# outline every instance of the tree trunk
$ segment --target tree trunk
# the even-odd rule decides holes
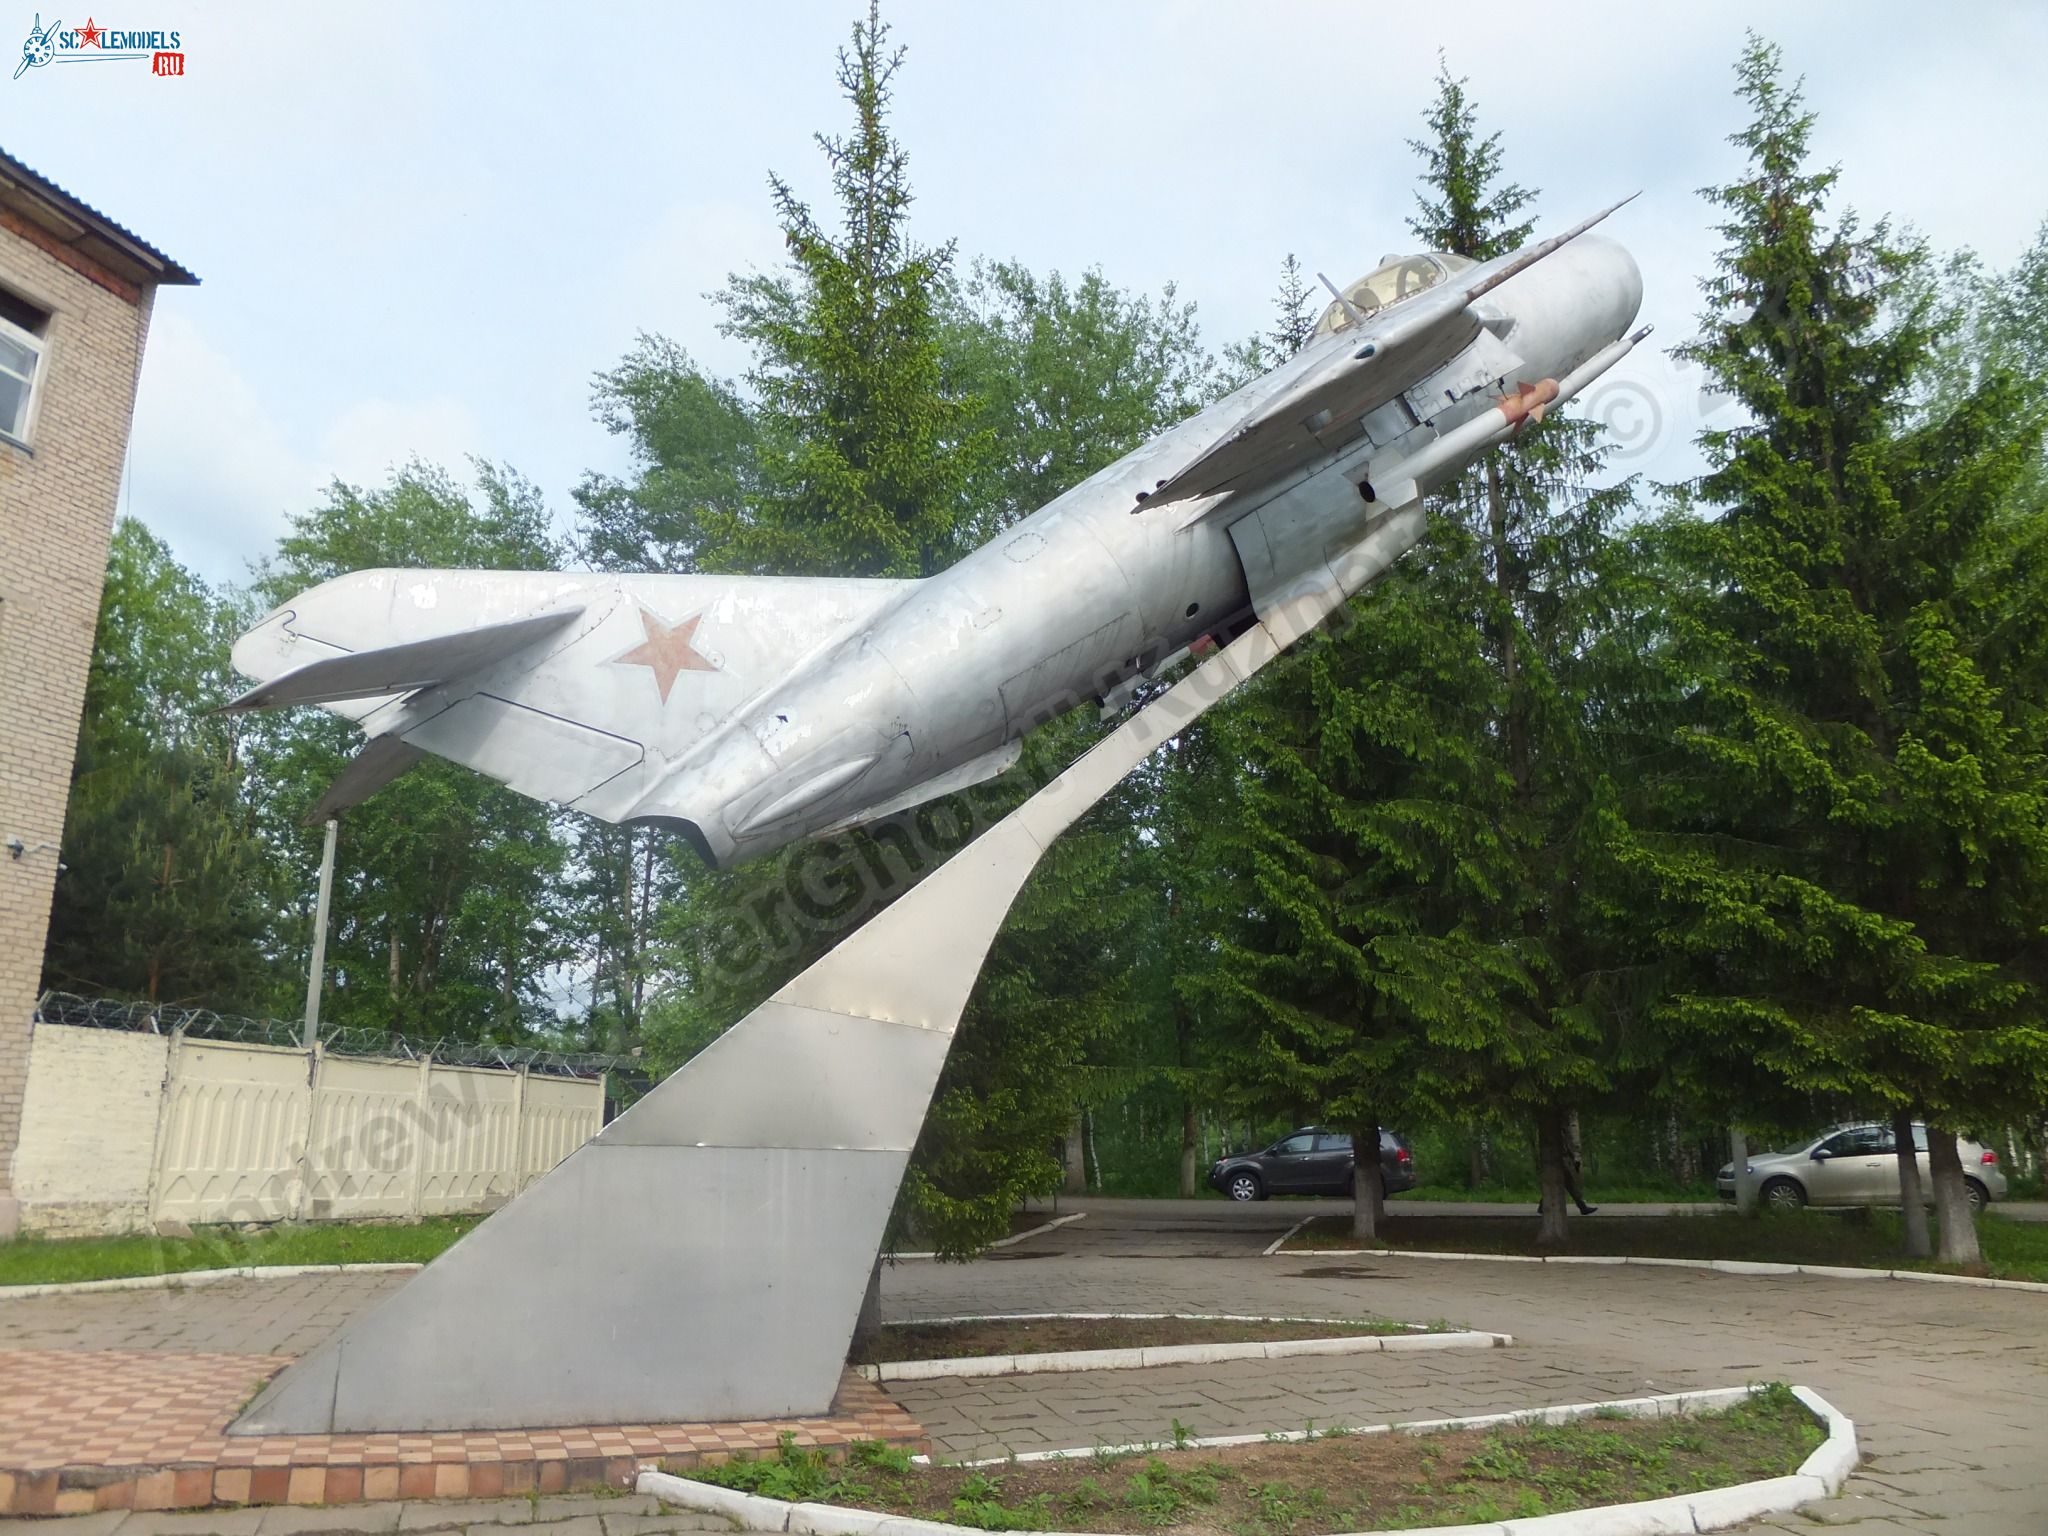
[[[1069,1194],[1081,1194],[1086,1192],[1087,1184],[1083,1144],[1083,1113],[1077,1107],[1064,1140],[1064,1172],[1063,1191]]]
[[[1667,1127],[1671,1153],[1673,1178],[1683,1187],[1690,1187],[1697,1182],[1699,1174],[1696,1146],[1682,1133],[1675,1107],[1667,1111]]]
[[[1470,1164],[1468,1180],[1468,1188],[1476,1190],[1483,1185],[1483,1132],[1475,1132],[1470,1144]]]
[[[1084,1106],[1081,1119],[1082,1142],[1087,1188],[1100,1190],[1102,1182],[1091,1109]]]
[[[852,1351],[856,1353],[878,1336],[881,1325],[879,1298],[879,1285],[882,1261],[879,1252],[874,1262],[857,1318],[851,1344]]]
[[[1910,1258],[1927,1258],[1932,1252],[1925,1199],[1922,1189],[1912,1131],[1913,1118],[1911,1109],[1900,1109],[1892,1118],[1899,1172],[1904,1232],[1904,1250]]]
[[[1942,1263],[1982,1269],[1982,1258],[1954,1131],[1929,1123],[1930,1166],[1939,1232],[1938,1258]]]
[[[1546,1108],[1538,1113],[1537,1147],[1541,1197],[1536,1244],[1540,1247],[1562,1247],[1568,1240],[1566,1205],[1568,1200],[1564,1169],[1565,1143],[1563,1114],[1555,1109]]]
[[[1198,1121],[1197,1110],[1191,1094],[1183,1087],[1181,1148],[1178,1193],[1182,1199],[1193,1199],[1196,1195]],[[1176,998],[1174,1007],[1177,1063],[1184,1073],[1192,1070],[1193,1063],[1193,1013],[1183,1000]],[[1172,919],[1178,920],[1180,903],[1177,892],[1169,913]]]
[[[1749,1170],[1747,1133],[1739,1127],[1731,1127],[1729,1132],[1735,1192],[1735,1208],[1738,1213],[1747,1215],[1755,1210],[1755,1181]]]
[[[1384,1176],[1379,1154],[1380,1126],[1376,1123],[1353,1128],[1354,1154],[1353,1183],[1354,1202],[1353,1237],[1377,1241],[1384,1215]]]

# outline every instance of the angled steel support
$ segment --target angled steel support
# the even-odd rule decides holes
[[[775,994],[569,1158],[385,1300],[276,1377],[232,1426],[233,1434],[353,1432],[759,1419],[825,1413],[838,1383],[871,1265],[954,1032],[988,949],[1020,888],[1051,841],[1149,755],[1342,601],[1334,584],[1277,609],[1124,724],[1061,775]]]

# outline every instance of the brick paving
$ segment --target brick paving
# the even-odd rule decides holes
[[[1294,1203],[1243,1210],[1216,1204],[1084,1202],[1089,1217],[969,1266],[906,1263],[884,1271],[884,1313],[897,1319],[943,1312],[1119,1309],[1288,1312],[1448,1321],[1515,1334],[1510,1350],[1371,1355],[1059,1375],[891,1384],[891,1393],[945,1455],[1170,1437],[1174,1418],[1206,1434],[1476,1412],[1783,1377],[1813,1386],[1856,1419],[1867,1459],[1842,1498],[1749,1530],[1752,1536],[1816,1535],[1817,1523],[1846,1524],[1859,1536],[2042,1536],[2048,1532],[2048,1296],[1956,1286],[1730,1275],[1681,1269],[1549,1266],[1301,1255],[1265,1259],[1258,1252],[1305,1211]],[[225,1282],[144,1306],[137,1292],[0,1302],[0,1347],[193,1350],[234,1338],[247,1315],[269,1340],[315,1337],[383,1293],[396,1277]],[[342,1530],[388,1531],[426,1519],[496,1531],[503,1505],[357,1505]],[[131,1514],[121,1536],[171,1536],[197,1530],[256,1536],[257,1524],[177,1526],[190,1517]],[[574,1516],[576,1536],[627,1536],[634,1511],[591,1508]],[[306,1517],[307,1510],[225,1511],[212,1520]],[[76,1522],[39,1531],[101,1536],[101,1530]]]
[[[0,1299],[0,1350],[158,1350],[249,1355],[301,1355],[409,1278],[405,1273],[299,1275],[288,1279],[240,1279],[158,1290],[119,1290],[69,1295]]]
[[[154,1350],[0,1350],[0,1514],[38,1515],[185,1509],[209,1505],[327,1505],[411,1499],[546,1495],[577,1489],[628,1489],[642,1464],[652,1459],[687,1464],[772,1450],[785,1432],[804,1445],[836,1445],[873,1437],[921,1447],[922,1431],[880,1389],[848,1372],[828,1417],[725,1424],[630,1425],[452,1433],[229,1437],[225,1426],[286,1357]]]
[[[117,1529],[125,1536],[344,1536],[417,1532],[472,1533],[476,1536],[692,1536],[705,1531],[731,1536],[732,1526],[721,1518],[663,1510],[655,1498],[635,1495],[561,1495],[529,1499],[382,1502],[330,1507],[291,1506],[178,1513],[106,1513],[58,1519],[0,1519],[0,1536],[111,1536]]]

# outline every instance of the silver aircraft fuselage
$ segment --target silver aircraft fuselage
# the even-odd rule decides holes
[[[313,813],[353,806],[429,752],[466,764],[523,792],[614,822],[673,826],[720,866],[917,805],[1002,772],[1029,728],[1088,698],[1114,703],[1205,638],[1228,641],[1255,617],[1289,644],[1395,560],[1421,533],[1421,498],[1552,404],[1568,399],[1632,347],[1641,276],[1622,246],[1585,231],[1600,217],[1485,265],[1437,254],[1391,259],[1343,293],[1296,356],[1115,462],[936,576],[916,581],[606,573],[376,570],[351,573],[295,596],[237,641],[235,666],[262,682],[230,708],[313,703],[354,720],[371,741]]]
[[[875,805],[1002,749],[1034,725],[1085,699],[1098,698],[1207,636],[1224,635],[1254,607],[1240,520],[1269,502],[1286,501],[1289,526],[1314,529],[1304,548],[1355,545],[1390,508],[1362,491],[1400,481],[1402,460],[1498,405],[1496,395],[1476,391],[1423,424],[1399,397],[1371,414],[1353,440],[1260,491],[1236,493],[1223,516],[1190,516],[1185,503],[1148,508],[1137,495],[1248,411],[1287,373],[1282,366],[1170,429],[1062,495],[940,574],[919,582],[861,627],[807,662],[748,707],[676,773],[664,799],[712,859],[727,864],[845,821],[854,807]],[[1562,379],[1625,336],[1640,307],[1641,281],[1634,261],[1620,244],[1590,234],[1504,284],[1492,294],[1529,379]],[[1452,480],[1484,447],[1428,468],[1420,493]],[[1311,346],[1345,345],[1341,331]]]

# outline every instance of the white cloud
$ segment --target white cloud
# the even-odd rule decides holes
[[[268,555],[285,529],[287,513],[309,506],[335,477],[354,483],[377,483],[414,456],[464,472],[468,456],[482,452],[485,439],[475,414],[465,403],[443,394],[410,401],[371,397],[344,407],[309,444],[294,440],[273,407],[194,319],[165,304],[153,325],[138,397],[121,509],[140,518],[167,539],[182,561],[213,581],[241,580],[251,565]]]
[[[239,579],[250,561],[268,552],[283,528],[285,508],[303,504],[319,482],[311,464],[289,445],[274,413],[226,354],[211,344],[193,320],[165,304],[152,324],[136,408],[121,507],[150,525],[171,544],[181,560],[212,580]]]
[[[475,413],[465,404],[447,395],[408,402],[378,398],[361,401],[346,408],[323,432],[315,459],[321,485],[336,477],[353,484],[374,484],[386,480],[391,472],[415,457],[447,467],[460,478],[465,478],[469,456],[481,454],[484,436]]]

